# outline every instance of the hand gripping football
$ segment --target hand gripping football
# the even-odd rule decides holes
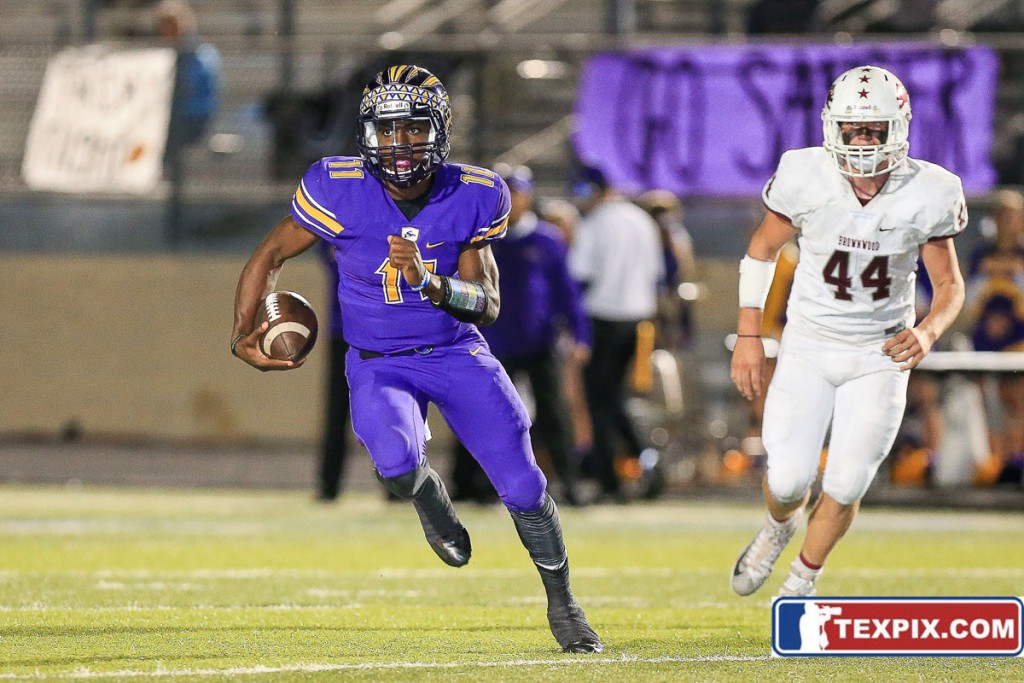
[[[259,338],[259,349],[267,356],[279,360],[299,361],[306,357],[313,348],[317,339],[318,326],[316,314],[306,299],[297,293],[286,291],[270,293],[262,302],[256,313],[256,328],[269,321],[269,327]]]

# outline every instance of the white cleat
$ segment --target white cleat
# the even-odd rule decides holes
[[[817,593],[815,584],[821,570],[812,570],[802,564],[799,557],[791,564],[789,574],[779,590],[778,596],[815,596]]]
[[[777,522],[769,516],[765,523],[751,542],[740,555],[734,566],[731,579],[732,589],[738,594],[744,596],[752,594],[762,586],[770,575],[777,560],[796,531],[802,513],[802,509],[784,522]]]

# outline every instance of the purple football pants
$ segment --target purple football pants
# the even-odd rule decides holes
[[[515,512],[530,512],[541,508],[545,499],[546,479],[536,463],[529,437],[530,420],[523,404],[506,372],[494,357],[479,332],[473,331],[450,345],[434,347],[429,353],[361,359],[358,350],[350,349],[345,361],[350,390],[352,423],[357,438],[367,449],[378,472],[387,479],[412,471],[425,457],[425,420],[428,402],[434,403],[458,439],[463,443],[485,471],[506,507]]]

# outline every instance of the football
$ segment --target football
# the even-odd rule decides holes
[[[256,314],[256,328],[260,327],[264,322],[269,322],[269,327],[259,338],[259,349],[269,357],[279,360],[299,361],[306,357],[315,345],[318,329],[317,317],[313,309],[305,298],[295,292],[279,291],[270,294],[264,299]]]

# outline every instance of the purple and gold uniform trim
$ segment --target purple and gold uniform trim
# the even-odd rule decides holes
[[[310,195],[303,180],[293,196],[292,207],[293,214],[305,224],[319,232],[329,236],[339,235],[345,228],[337,221],[337,216],[316,202]]]
[[[489,226],[477,230],[477,234],[470,239],[470,244],[474,244],[481,241],[489,241],[501,239],[505,236],[508,226],[509,214],[507,213]]]
[[[342,178],[363,178],[365,174],[363,167],[363,160],[344,160],[328,162],[327,166],[329,170],[329,177],[333,179]]]

